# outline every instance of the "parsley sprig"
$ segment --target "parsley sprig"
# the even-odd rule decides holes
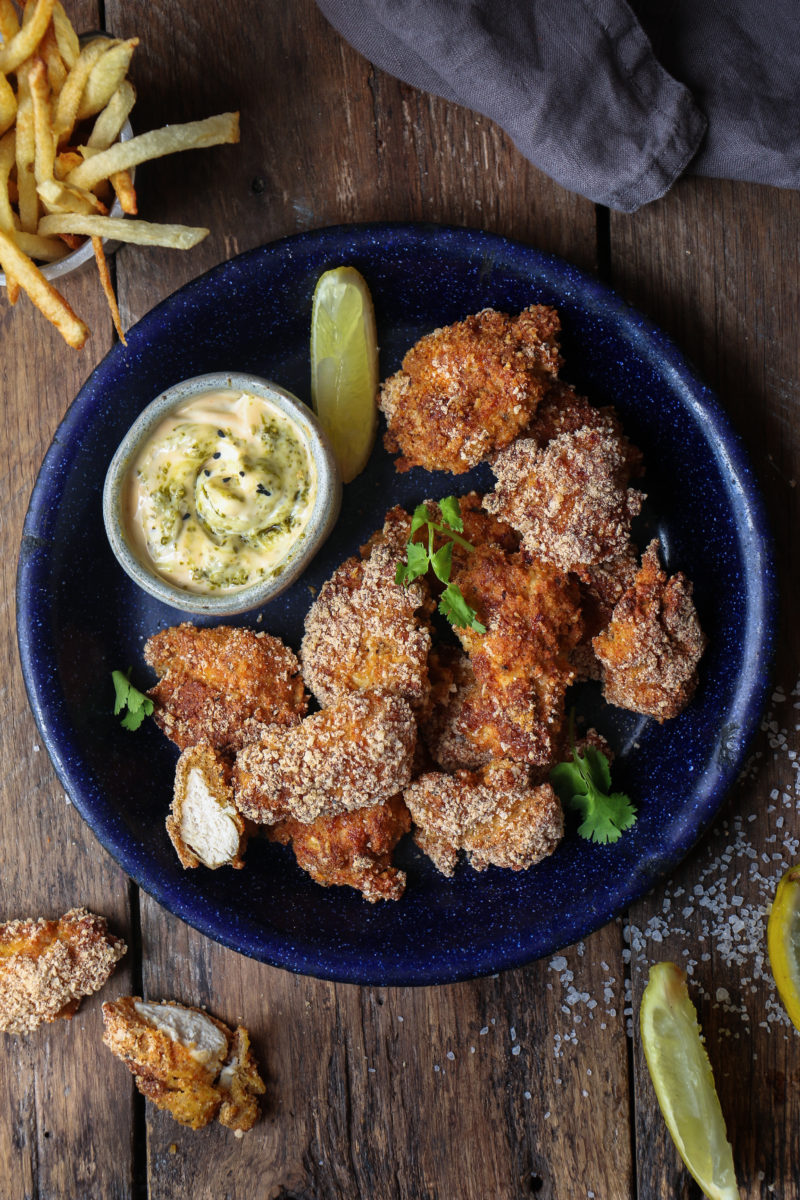
[[[145,716],[151,715],[154,709],[154,702],[130,683],[129,676],[118,670],[113,670],[112,675],[115,691],[114,715],[118,716],[127,707],[127,712],[121,719],[121,725],[128,730],[134,731],[138,729],[144,720]]]
[[[464,527],[458,497],[450,496],[438,501],[442,523],[430,520],[426,503],[419,504],[413,512],[409,540],[406,547],[406,562],[398,562],[395,579],[398,585],[407,586],[430,569],[441,582],[446,585],[439,602],[439,611],[456,627],[468,627],[480,633],[486,633],[486,627],[477,620],[477,611],[470,607],[457,584],[451,582],[453,547],[456,543],[470,551],[474,550],[473,545],[460,536]],[[414,536],[423,526],[427,526],[427,542],[414,540]],[[434,540],[437,533],[448,539],[438,550],[434,550]]]
[[[600,844],[614,844],[625,830],[633,826],[637,820],[636,809],[627,794],[611,791],[611,776],[608,758],[603,752],[588,743],[580,755],[574,741],[573,721],[570,717],[570,742],[573,761],[558,764],[550,770],[550,780],[563,802],[578,812],[584,818],[578,830],[579,835]]]

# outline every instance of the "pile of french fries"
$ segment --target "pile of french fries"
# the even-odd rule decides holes
[[[121,141],[120,134],[136,99],[127,72],[138,38],[124,40],[97,36],[82,43],[59,0],[0,0],[0,262],[10,303],[15,304],[21,288],[73,348],[81,348],[90,331],[36,266],[63,258],[90,237],[102,284],[119,337],[125,339],[103,247],[103,239],[188,250],[210,232],[204,228],[158,224],[109,215],[115,198],[124,214],[137,214],[137,201],[131,171],[140,163],[178,151],[239,141],[239,113],[225,113],[199,121],[169,126]]]

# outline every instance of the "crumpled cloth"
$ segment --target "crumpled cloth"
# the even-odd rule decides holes
[[[412,85],[466,106],[495,120],[531,162],[565,187],[610,208],[631,212],[664,194],[683,172],[797,188],[800,184],[800,0],[618,0],[316,0],[331,24],[372,63]]]

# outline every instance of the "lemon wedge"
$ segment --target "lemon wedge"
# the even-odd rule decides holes
[[[369,288],[361,274],[353,267],[341,266],[322,273],[314,292],[311,323],[311,387],[313,407],[332,444],[345,484],[362,471],[368,460],[375,438],[377,422],[378,352],[374,310]]]
[[[685,973],[672,963],[660,963],[653,967],[642,1001],[640,1015],[641,1035],[648,1067],[664,1119],[684,1163],[709,1200],[739,1200],[732,1154],[709,1060],[704,1047],[695,1009],[689,997]]]
[[[779,881],[769,918],[767,931],[769,960],[779,995],[793,1024],[800,1030],[800,864],[796,864],[787,871]]]

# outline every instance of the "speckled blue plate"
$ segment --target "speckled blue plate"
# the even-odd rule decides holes
[[[740,767],[767,688],[775,609],[770,541],[750,466],[720,407],[667,338],[595,279],[535,249],[480,232],[423,225],[369,225],[323,229],[277,242],[237,257],[189,284],[145,316],[95,370],[66,415],[41,468],[25,524],[18,573],[18,633],[23,670],[36,722],[64,787],[101,842],[134,880],[174,913],[230,948],[291,970],[338,980],[375,984],[432,984],[475,976],[524,963],[588,935],[642,895],[678,863],[712,819]],[[557,853],[527,873],[459,867],[452,881],[440,876],[407,838],[398,853],[409,879],[402,901],[369,905],[349,888],[321,889],[296,868],[291,851],[259,839],[251,842],[243,871],[182,870],[164,829],[177,750],[149,723],[132,735],[112,716],[111,669],[133,667],[133,682],[149,687],[153,679],[141,656],[145,637],[182,617],[141,592],[116,563],[102,530],[101,495],[106,467],[129,424],[155,395],[185,377],[221,370],[254,371],[307,398],[309,317],[315,280],[324,269],[345,262],[362,271],[374,295],[384,376],[397,368],[406,349],[424,332],[487,306],[515,311],[534,301],[557,305],[563,322],[564,374],[600,404],[615,403],[629,435],[645,452],[649,501],[637,540],[659,533],[668,566],[693,578],[697,605],[709,642],[697,695],[686,713],[663,726],[605,707],[591,690],[579,696],[619,752],[615,777],[639,804],[639,823],[612,848],[578,839],[573,820]],[[280,635],[297,649],[311,593],[381,522],[386,507],[453,492],[454,477],[415,470],[399,477],[379,444],[365,473],[346,488],[339,526],[303,578],[264,610],[236,619]],[[458,490],[491,485],[486,467],[456,480]]]

